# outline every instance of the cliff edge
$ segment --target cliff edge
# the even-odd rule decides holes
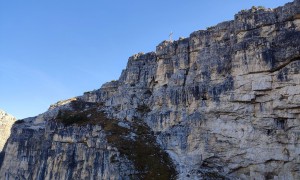
[[[224,22],[208,29],[194,32],[189,37],[175,41],[164,41],[157,46],[155,52],[137,54],[129,58],[127,66],[118,80],[106,83],[100,89],[85,93],[81,96],[52,105],[48,111],[36,117],[26,119],[13,126],[11,135],[6,144],[0,164],[0,177],[8,179],[300,179],[300,0],[296,0],[276,9],[254,8],[239,12],[232,21]]]
[[[17,120],[14,117],[8,114],[4,111],[0,109],[0,140],[0,152],[1,152],[5,144],[11,133],[11,128],[14,123]]]

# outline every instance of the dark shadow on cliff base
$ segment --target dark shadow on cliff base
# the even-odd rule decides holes
[[[24,120],[16,120],[18,121],[14,121],[16,122],[12,125],[10,131],[11,129],[11,132],[8,139],[7,139],[3,148],[1,152],[0,153],[0,170],[1,170],[5,157],[5,151],[8,143],[12,136],[13,127],[14,128],[16,127],[14,126],[21,124],[25,122]]]

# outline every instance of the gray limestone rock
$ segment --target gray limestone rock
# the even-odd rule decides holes
[[[187,38],[182,38],[177,41],[164,41],[157,46],[155,52],[137,54],[129,58],[127,66],[118,80],[104,84],[100,89],[85,93],[81,96],[55,104],[45,113],[31,119],[27,119],[21,124],[16,124],[3,152],[4,156],[1,161],[0,177],[10,179],[126,179],[134,178],[141,179],[278,179],[300,179],[300,0],[295,1],[274,9],[267,9],[259,7],[239,12],[232,21],[224,22],[208,29],[194,32]]]
[[[0,141],[0,152],[1,152],[5,144],[11,133],[11,128],[14,123],[15,123],[16,119],[16,118],[8,114],[2,110],[0,110]]]

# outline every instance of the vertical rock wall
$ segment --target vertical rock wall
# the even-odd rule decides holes
[[[113,93],[108,96],[101,96],[108,107],[116,107],[110,109],[112,115],[118,118],[130,120],[135,117],[143,118],[156,134],[161,145],[172,157],[177,164],[181,179],[190,178],[200,178],[204,176],[252,178],[265,179],[299,179],[299,139],[300,123],[298,98],[299,94],[300,30],[300,5],[298,0],[275,9],[253,8],[251,10],[238,12],[233,21],[224,22],[205,30],[196,31],[187,38],[172,42],[165,41],[158,45],[155,53],[139,54],[130,58],[126,69],[117,83],[113,82],[104,85],[99,94]],[[139,112],[140,105],[149,111]],[[116,84],[112,91],[105,89]]]
[[[0,142],[0,152],[1,152],[5,144],[11,133],[11,128],[14,123],[17,120],[14,117],[1,110],[0,111]]]
[[[144,162],[157,162],[157,158],[168,167],[172,167],[162,152],[167,152],[175,164],[179,179],[236,179],[300,179],[300,47],[300,0],[295,1],[274,9],[255,8],[239,12],[232,21],[224,22],[208,29],[194,32],[187,38],[176,41],[164,41],[158,45],[155,52],[130,56],[128,63],[119,80],[104,84],[99,90],[88,92],[81,96],[62,104],[55,105],[46,113],[22,125],[15,125],[14,129],[15,133],[10,137],[5,150],[5,157],[0,170],[0,177],[14,178],[19,177],[30,178],[43,177],[52,178],[56,177],[67,178],[92,178],[89,168],[98,173],[96,178],[117,178],[128,177],[132,174],[139,176],[147,171],[139,166],[138,160],[143,156],[137,149],[130,149],[131,153],[119,143],[130,142],[131,147],[151,147],[159,152],[159,156],[144,153],[145,157],[155,157]],[[61,124],[56,125],[49,123],[53,119],[57,123],[59,111],[66,108],[72,118],[74,109],[68,109],[68,103],[81,100],[88,106],[80,107],[75,112],[85,112],[90,103],[101,103],[103,107],[96,112],[104,111],[109,123],[113,118],[117,125],[104,123],[96,125],[66,127]],[[123,153],[124,157],[118,160],[119,164],[113,164],[113,153]],[[82,141],[100,142],[99,149],[84,143]],[[148,125],[145,132],[136,129],[146,129],[144,125],[135,126],[137,122],[144,122]],[[100,150],[108,144],[116,151]],[[96,123],[97,119],[91,120],[93,116],[86,116],[90,123]],[[49,152],[42,150],[45,146],[53,150]],[[161,146],[159,151],[152,138]],[[97,159],[97,151],[103,158]],[[83,118],[76,119],[80,125]],[[176,173],[169,168],[166,172]],[[128,168],[120,168],[125,163]],[[33,170],[35,177],[29,175]],[[39,140],[31,141],[34,136]],[[39,166],[31,162],[40,162]],[[40,142],[36,146],[33,142]],[[56,164],[51,167],[50,162]],[[117,170],[113,174],[111,169]],[[97,137],[93,135],[96,130]],[[158,168],[152,166],[146,168]]]

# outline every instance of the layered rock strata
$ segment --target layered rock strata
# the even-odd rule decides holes
[[[0,111],[0,152],[1,152],[5,144],[11,133],[11,128],[15,121],[16,121],[15,117],[12,116],[6,113],[5,111],[1,110]]]
[[[300,0],[296,0],[276,9],[255,8],[237,13],[234,20],[221,23],[208,29],[194,32],[189,37],[175,41],[165,41],[158,45],[155,52],[138,54],[130,57],[126,68],[119,79],[105,84],[98,90],[85,93],[84,95],[52,106],[49,111],[34,118],[24,120],[13,127],[13,133],[6,145],[0,171],[0,177],[11,179],[103,179],[214,179],[300,179]]]

